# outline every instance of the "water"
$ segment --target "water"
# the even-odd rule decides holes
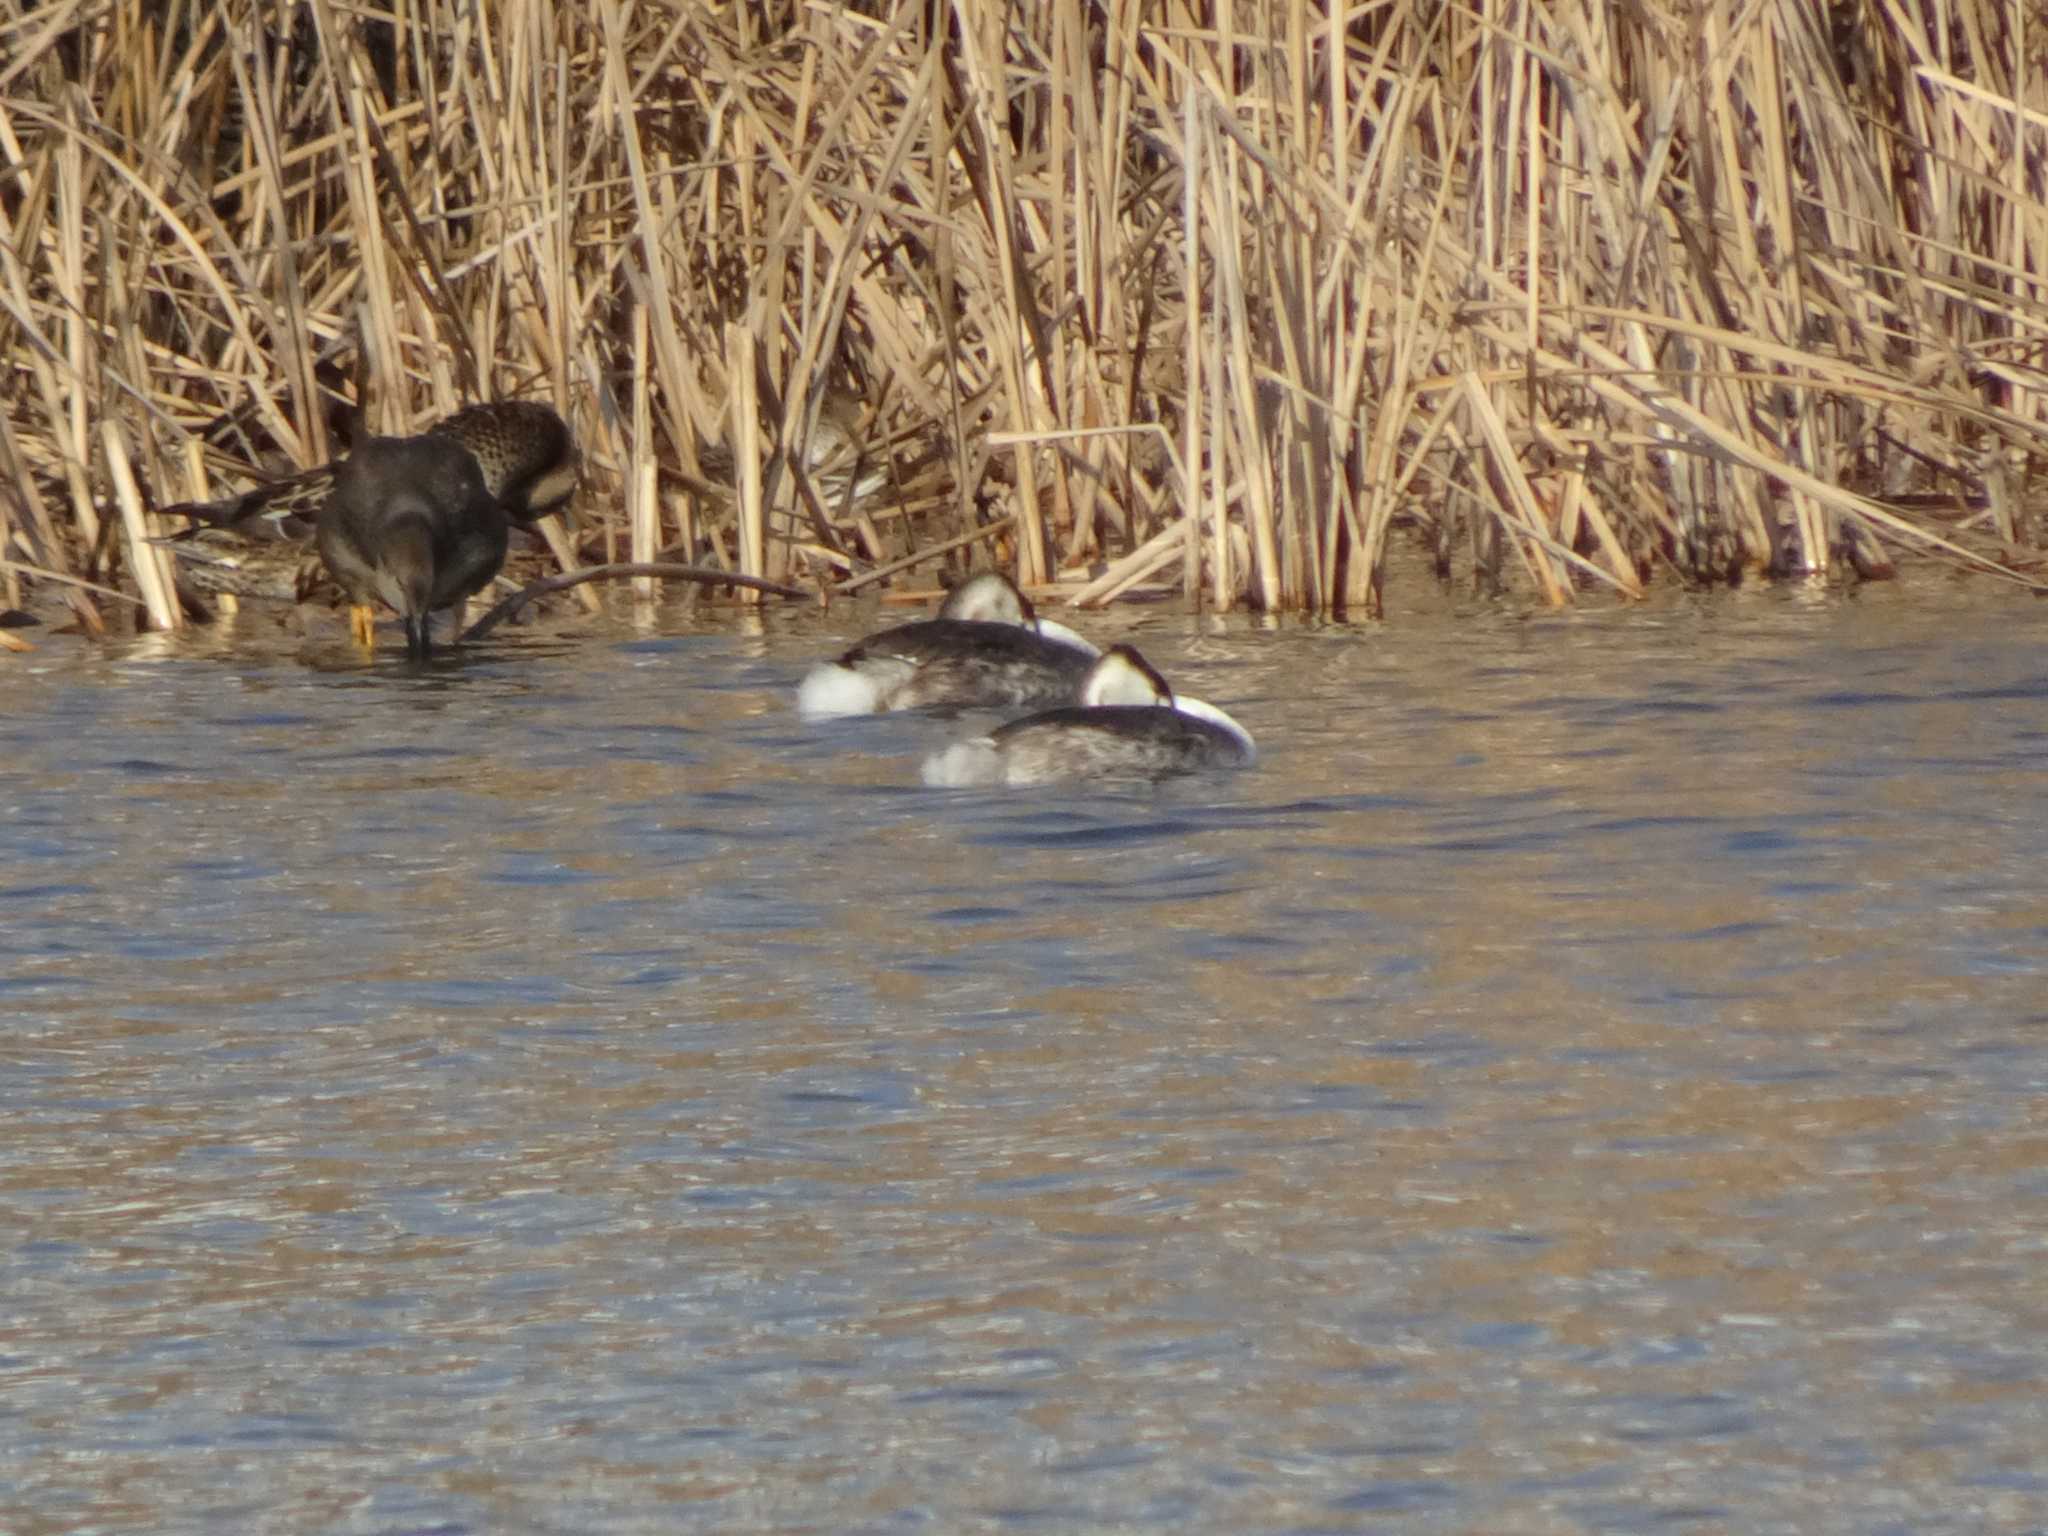
[[[1778,591],[1555,618],[1491,614],[1322,631],[1129,612],[1094,619],[1259,735],[1255,770],[1149,788],[940,793],[916,785],[920,756],[978,722],[898,717],[805,727],[788,706],[803,666],[877,620],[872,612],[537,627],[420,674],[389,655],[362,669],[336,626],[293,640],[246,616],[238,632],[96,646],[56,635],[0,665],[0,1521],[7,1532],[1340,1531],[2038,1531],[2048,1526],[2048,1091],[2047,670],[2025,598],[1925,583],[1817,601]]]

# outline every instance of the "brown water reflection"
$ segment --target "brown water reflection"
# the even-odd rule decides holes
[[[939,795],[914,787],[918,758],[966,723],[896,719],[806,729],[786,709],[803,663],[859,627],[859,616],[517,637],[429,675],[306,664],[316,644],[41,654],[11,676],[0,806],[0,1263],[0,1525],[10,1530],[1216,1530],[2030,1529],[2042,1519],[2044,1199],[2043,668],[2013,636],[2032,611],[1901,589],[1812,604],[1772,593],[1623,614],[1316,632],[1142,616],[1146,652],[1261,736],[1256,771],[1140,792]]]

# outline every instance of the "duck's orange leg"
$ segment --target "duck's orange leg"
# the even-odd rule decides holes
[[[357,604],[350,607],[351,634],[358,644],[368,650],[374,650],[375,609],[370,605]]]

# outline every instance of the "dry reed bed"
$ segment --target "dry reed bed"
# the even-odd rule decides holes
[[[2021,3],[1653,4],[1177,4],[1151,0],[701,5],[418,0],[394,12],[321,0],[0,0],[0,325],[7,337],[0,447],[0,596],[52,583],[92,627],[123,605],[178,620],[150,509],[332,452],[336,401],[355,401],[370,428],[405,431],[476,396],[535,394],[565,409],[587,448],[585,523],[561,561],[688,559],[848,589],[920,564],[1009,562],[1022,581],[1093,603],[1143,584],[1182,584],[1217,604],[1372,612],[1397,518],[1433,537],[1439,566],[1563,602],[1588,589],[1637,594],[1650,579],[1889,570],[1894,551],[1922,551],[2033,580],[2026,493],[2043,447],[2048,73],[2022,65],[2043,39]],[[853,465],[815,453],[821,412],[891,484],[862,503],[838,493]],[[729,490],[704,462],[714,444],[738,467]]]

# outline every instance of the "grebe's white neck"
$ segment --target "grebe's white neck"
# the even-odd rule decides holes
[[[1082,682],[1079,698],[1085,708],[1111,705],[1174,706],[1174,693],[1162,676],[1130,645],[1120,644],[1113,647],[1096,661]]]
[[[1035,620],[1035,612],[1030,602],[1007,576],[997,572],[980,572],[957,587],[946,597],[938,615],[945,619],[1028,625]]]

